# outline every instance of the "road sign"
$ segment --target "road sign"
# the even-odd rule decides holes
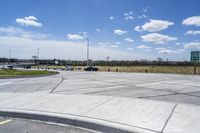
[[[191,51],[191,61],[194,62],[199,62],[200,60],[200,51]]]

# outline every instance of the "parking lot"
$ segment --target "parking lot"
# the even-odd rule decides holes
[[[39,92],[42,93],[50,93],[70,95],[89,95],[106,96],[127,97],[147,99],[156,100],[160,100],[172,102],[200,105],[200,76],[188,75],[167,74],[131,73],[94,72],[81,72],[61,71],[59,75],[44,77],[31,78],[11,79],[0,79],[0,92],[21,93]]]

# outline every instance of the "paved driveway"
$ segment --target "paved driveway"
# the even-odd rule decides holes
[[[61,71],[61,74],[53,76],[32,78],[10,79],[0,79],[0,93],[6,92],[15,93],[25,93],[36,92],[47,93],[51,92],[56,94],[75,95],[93,95],[108,96],[127,97],[147,99],[168,101],[176,103],[184,103],[191,104],[200,105],[200,76],[188,75],[163,74],[125,73],[91,72],[79,72]]]

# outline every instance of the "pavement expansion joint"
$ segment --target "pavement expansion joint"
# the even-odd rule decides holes
[[[93,110],[94,110],[104,104],[112,100],[114,97],[112,97],[108,99],[101,103],[97,105],[91,109],[82,114],[82,116],[83,116],[88,113],[92,111]]]
[[[164,130],[168,123],[174,112],[174,111],[176,108],[178,104],[175,104],[171,112],[164,125],[161,131],[161,133],[163,133]]]
[[[66,79],[62,77],[64,76],[62,74],[61,81],[48,93],[53,93],[58,87],[58,86],[62,84],[62,82]]]
[[[186,93],[178,93],[181,94],[186,95],[194,97],[196,97],[200,98],[200,96],[190,94]]]
[[[148,96],[138,97],[139,98],[144,98],[145,99],[146,98],[159,97],[165,96],[176,95],[180,93],[174,93],[172,94],[165,94],[152,96]]]

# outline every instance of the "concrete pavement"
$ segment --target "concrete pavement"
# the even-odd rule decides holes
[[[53,94],[37,93],[39,92],[29,94],[19,93],[15,95],[11,93],[6,93],[0,94],[0,111],[27,113],[30,114],[41,114],[49,116],[57,116],[77,121],[84,121],[93,123],[101,125],[104,124],[111,127],[133,132],[155,132],[162,132],[166,133],[179,132],[184,132],[197,133],[200,129],[199,123],[200,119],[199,115],[200,107],[182,104],[177,104],[165,102],[158,101],[154,101],[142,99],[126,98],[119,97],[101,96],[79,95],[68,95],[68,96],[61,94]]]
[[[90,72],[61,72],[61,74],[47,77],[28,78],[18,79],[1,79],[0,84],[4,84],[0,88],[0,111],[15,112],[21,113],[36,114],[51,116],[55,116],[65,118],[74,122],[88,122],[103,126],[101,127],[107,126],[124,131],[139,132],[148,132],[179,133],[199,133],[200,129],[200,118],[198,114],[200,113],[200,77],[191,75],[159,74],[122,73]],[[11,82],[8,84],[5,83]]]
[[[154,74],[132,73],[124,73],[92,72],[61,72],[61,74],[59,75],[44,77],[29,78],[13,79],[0,79],[0,93],[6,92],[17,93],[25,93],[36,92],[47,93],[54,89],[55,89],[53,93],[59,94],[72,95],[80,95],[84,94],[91,95],[108,96],[127,97],[148,99],[157,100],[169,101],[177,103],[184,103],[191,104],[200,105],[200,76],[187,75],[165,74]],[[62,79],[63,75],[63,82],[58,86]]]

